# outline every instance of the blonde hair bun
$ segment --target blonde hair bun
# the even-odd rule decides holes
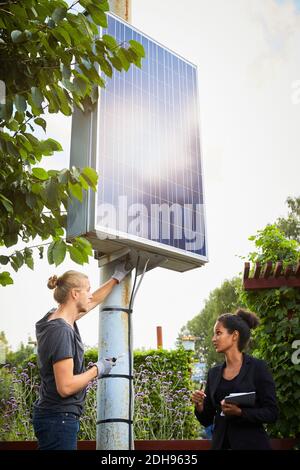
[[[54,275],[50,277],[48,281],[47,286],[50,289],[55,289],[57,286],[58,279],[56,275]]]

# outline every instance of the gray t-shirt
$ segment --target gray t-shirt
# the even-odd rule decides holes
[[[74,375],[79,374],[85,371],[84,364],[84,349],[76,322],[74,324],[74,330],[64,319],[60,318],[48,321],[48,318],[55,309],[53,309],[44,316],[41,320],[36,323],[36,332],[38,348],[38,365],[40,370],[41,382],[39,393],[39,399],[35,404],[35,408],[49,410],[56,412],[70,412],[75,413],[80,416],[82,414],[84,401],[86,392],[85,389],[65,398],[61,397],[57,391],[56,386],[53,368],[54,363],[67,358],[73,358],[74,364]]]

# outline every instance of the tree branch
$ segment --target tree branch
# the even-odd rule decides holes
[[[34,116],[34,115],[32,116],[25,121],[22,125],[27,125],[27,124],[31,119],[36,118],[39,116]],[[14,139],[18,134],[20,131],[20,129],[18,129],[13,136]],[[48,104],[43,107],[42,106],[42,110],[44,110],[50,105]]]

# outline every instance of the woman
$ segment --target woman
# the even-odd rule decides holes
[[[278,416],[274,382],[265,362],[242,353],[250,340],[250,330],[258,325],[259,321],[254,313],[239,309],[235,314],[225,313],[218,318],[214,328],[214,333],[212,341],[217,352],[225,354],[225,362],[210,369],[208,373],[207,383],[205,391],[197,390],[192,395],[192,401],[195,405],[195,414],[200,423],[206,426],[213,424],[212,449],[271,449],[269,439],[263,427],[263,423],[274,423]],[[225,403],[224,398],[231,393],[241,393],[243,392],[256,392],[255,406],[251,407],[245,407],[235,404]]]
[[[77,434],[79,430],[79,419],[83,409],[86,388],[89,382],[103,374],[108,374],[113,364],[112,359],[101,359],[86,371],[84,367],[84,350],[76,321],[98,305],[109,295],[115,285],[119,283],[131,270],[126,270],[124,264],[118,265],[111,279],[104,284],[92,294],[90,290],[90,284],[87,276],[76,271],[68,271],[60,277],[52,276],[48,282],[48,287],[54,290],[54,298],[59,304],[58,308],[50,311],[36,324],[36,330],[38,349],[38,362],[41,378],[41,382],[38,401],[34,404],[33,419],[33,426],[40,450],[75,450],[77,446]]]

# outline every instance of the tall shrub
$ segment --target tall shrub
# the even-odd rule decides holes
[[[134,352],[134,363],[135,377],[134,381],[135,395],[134,424],[134,439],[191,439],[196,437],[199,425],[194,416],[193,409],[190,399],[192,384],[190,379],[191,371],[192,352],[181,349],[173,351],[157,350],[138,352]],[[29,362],[18,368],[8,366],[0,370],[0,388],[3,392],[0,409],[0,416],[1,440],[30,440],[34,438],[33,430],[31,424],[31,411],[38,392],[39,375],[36,365],[36,356],[32,355]],[[96,440],[96,411],[97,379],[88,385],[84,412],[81,418],[79,440]],[[85,364],[97,361],[97,349],[91,349],[85,352]]]
[[[260,326],[255,332],[255,355],[266,360],[272,372],[276,386],[276,391],[280,412],[278,421],[274,425],[269,426],[269,430],[274,437],[294,437],[300,435],[300,364],[295,364],[292,358],[294,352],[293,343],[300,338],[300,288],[294,288],[282,287],[277,289],[265,289],[254,291],[244,291],[242,297],[248,308],[256,312],[260,318]],[[259,231],[257,235],[251,238],[255,243],[256,251],[250,254],[250,261],[254,262],[283,261],[285,265],[298,263],[300,256],[299,250],[300,244],[296,241],[287,239],[275,226],[267,226],[264,230]]]

